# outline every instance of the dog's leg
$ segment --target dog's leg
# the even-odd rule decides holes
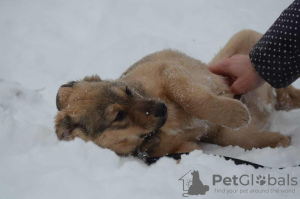
[[[269,147],[273,148],[278,147],[286,147],[290,145],[290,138],[277,132],[272,132],[258,129],[254,127],[249,127],[237,130],[233,130],[226,128],[220,128],[218,132],[214,132],[209,134],[207,138],[204,137],[201,141],[205,142],[212,143],[223,146],[239,146],[247,150],[254,148],[260,148]]]
[[[247,55],[255,44],[257,43],[262,36],[262,34],[252,30],[242,30],[231,37],[231,38],[227,43],[212,60],[210,63],[215,63],[220,61],[224,59],[224,58],[228,58],[236,54],[243,54]]]
[[[201,128],[196,128],[198,129],[190,129],[180,133],[173,135],[169,134],[168,132],[160,131],[153,136],[152,137],[148,137],[143,143],[140,148],[140,151],[144,151],[148,153],[148,155],[152,157],[163,156],[167,154],[179,153],[183,153],[190,152],[196,150],[201,150],[199,143],[199,138],[201,135],[201,131],[206,131]]]
[[[191,152],[195,150],[201,150],[201,148],[197,142],[192,142],[192,141],[190,142],[185,142],[180,145],[174,153],[182,153]]]
[[[247,108],[240,101],[224,97],[218,96],[212,94],[204,88],[193,82],[185,72],[181,68],[177,67],[171,67],[171,66],[164,69],[162,77],[164,86],[163,91],[169,100],[171,100],[181,106],[185,111],[194,116],[200,119],[209,121],[216,124],[221,125],[232,128],[237,128],[247,126],[250,122],[250,116]]]
[[[293,109],[300,108],[300,89],[297,89],[292,86],[288,86],[288,87],[280,89],[276,89],[277,97],[277,102],[276,107],[275,105],[276,110],[289,110]]]

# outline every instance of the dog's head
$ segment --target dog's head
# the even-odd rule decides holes
[[[86,141],[90,140],[102,147],[112,149],[117,153],[123,155],[129,154],[137,149],[142,143],[146,136],[162,127],[166,121],[167,117],[167,108],[164,103],[148,98],[139,87],[134,85],[130,86],[122,82],[103,81],[97,76],[85,77],[82,81],[70,82],[61,86],[57,94],[56,104],[59,111],[56,117],[55,125],[58,138],[62,140],[71,140],[78,136]]]

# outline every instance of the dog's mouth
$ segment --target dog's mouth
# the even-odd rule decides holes
[[[160,120],[157,124],[157,128],[154,130],[148,133],[141,135],[140,134],[140,138],[144,139],[152,136],[159,131],[160,128],[165,124],[167,120],[167,116],[166,116]]]
[[[144,139],[152,136],[158,131],[158,129],[153,131],[152,132],[141,135],[140,134],[140,138]]]

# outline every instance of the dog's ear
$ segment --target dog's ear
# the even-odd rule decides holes
[[[72,120],[70,116],[67,114],[65,110],[58,112],[55,118],[55,133],[56,133],[59,140],[68,140],[66,141],[72,140],[76,137],[78,137],[86,141],[88,141],[88,137],[87,136],[84,128],[79,125],[75,123],[74,119]]]
[[[58,91],[56,98],[56,105],[58,110],[60,111],[66,107],[67,105],[67,100],[71,93],[72,93],[73,89],[73,87],[79,82],[74,81],[72,81],[66,84],[62,85]]]
[[[55,118],[55,131],[57,135],[58,139],[63,140],[68,140],[69,137],[70,139],[71,131],[72,131],[71,124],[71,120],[70,116],[69,116],[64,112],[66,111],[61,111],[60,113],[59,111]]]
[[[97,75],[93,75],[91,76],[86,76],[83,80],[83,81],[92,82],[101,82],[102,81],[100,77]]]
[[[79,81],[74,81],[68,82],[68,83],[61,86],[57,94],[56,99],[56,105],[58,110],[60,111],[66,107],[67,105],[67,101],[71,93],[73,92],[75,85],[81,82],[100,82],[102,81],[98,75],[93,75],[91,76],[87,76],[82,80],[78,82]]]

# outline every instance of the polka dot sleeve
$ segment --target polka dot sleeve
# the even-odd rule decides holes
[[[300,0],[296,0],[285,10],[284,10],[280,16],[270,28],[263,36],[259,42],[254,46],[249,55],[252,63],[254,67],[261,76],[272,86],[276,88],[281,88],[285,87],[289,85],[297,79],[300,75],[300,6]]]

